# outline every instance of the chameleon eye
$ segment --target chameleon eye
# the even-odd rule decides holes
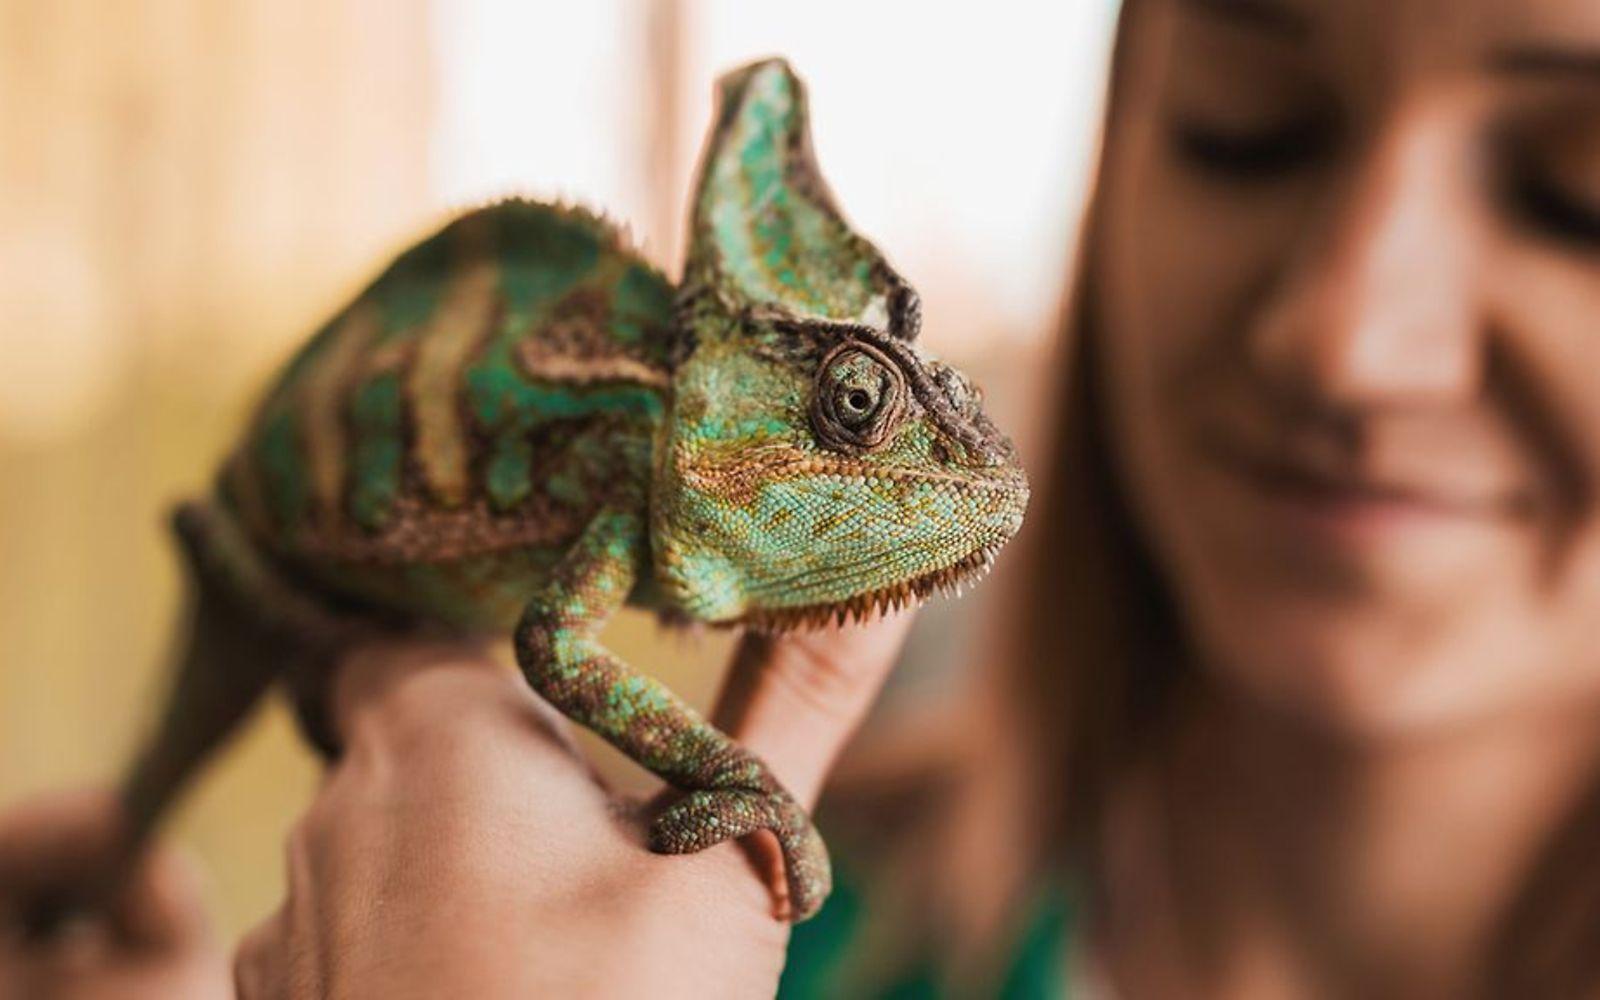
[[[877,394],[866,389],[857,387],[844,389],[838,408],[841,418],[847,421],[865,421],[876,408],[878,401]]]
[[[845,343],[834,348],[823,360],[819,368],[811,409],[813,429],[820,443],[827,447],[848,453],[858,453],[881,445],[897,426],[904,411],[905,383],[899,368],[875,348],[861,343]]]

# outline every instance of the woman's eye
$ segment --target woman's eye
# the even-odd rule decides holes
[[[1316,163],[1328,152],[1333,130],[1331,124],[1318,115],[1267,128],[1245,130],[1222,127],[1190,119],[1179,119],[1172,124],[1172,142],[1179,157],[1202,172],[1239,180],[1268,179],[1288,174]]]
[[[1488,161],[1494,165],[1495,193],[1505,209],[1519,222],[1543,237],[1592,249],[1600,247],[1600,189],[1595,185],[1596,169],[1600,167],[1600,132],[1594,125],[1594,114],[1564,115],[1557,111],[1525,121],[1506,123],[1490,132]]]
[[[1503,184],[1503,196],[1509,207],[1520,219],[1541,233],[1560,241],[1582,244],[1589,247],[1600,247],[1600,206],[1588,203],[1564,190],[1557,184],[1533,170],[1518,169],[1510,171]]]

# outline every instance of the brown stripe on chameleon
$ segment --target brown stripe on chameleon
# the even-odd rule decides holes
[[[416,488],[406,447],[412,424],[411,405],[404,392],[407,374],[416,356],[416,337],[390,338],[382,340],[368,352],[349,383],[341,413],[348,440],[343,512],[368,533],[379,530],[391,515],[396,498],[406,490]]]
[[[445,563],[494,551],[533,548],[561,549],[578,536],[589,512],[576,512],[536,495],[530,503],[513,515],[494,512],[483,498],[473,498],[459,508],[444,510],[408,493],[395,499],[391,513],[380,531],[368,532],[343,528],[304,533],[296,542],[298,556],[332,564],[351,563],[393,566]]]
[[[264,496],[264,485],[254,462],[250,461],[242,450],[237,450],[226,461],[218,483],[219,491],[230,507],[237,512],[241,522],[253,538],[269,538],[274,524]]]
[[[613,309],[618,289],[639,265],[627,256],[615,255],[602,258],[582,284],[568,292],[550,308],[548,316],[518,340],[515,348],[516,358],[524,374],[535,379],[582,385],[604,382],[625,382],[661,388],[669,386],[671,378],[664,352],[657,351],[659,357],[651,357],[649,351],[657,346],[641,339],[637,344],[627,344],[618,336],[619,318]],[[637,315],[625,317],[636,322]]]
[[[452,231],[452,273],[439,304],[420,337],[416,357],[408,376],[407,393],[411,401],[414,424],[413,453],[430,493],[445,506],[456,507],[466,502],[472,490],[471,451],[460,399],[462,370],[481,339],[492,329],[501,306],[499,291],[500,265],[494,254],[493,229],[486,214],[465,219]]]
[[[622,381],[663,388],[669,387],[671,375],[667,370],[655,367],[640,359],[624,354],[593,357],[577,357],[555,350],[546,340],[528,339],[518,344],[518,357],[523,369],[530,377],[572,384],[585,384]]]
[[[865,477],[890,483],[949,481],[970,489],[1005,491],[1011,487],[979,477],[929,469],[885,465],[835,453],[807,450],[781,441],[758,445],[746,441],[706,446],[676,454],[674,472],[685,487],[727,501],[729,505],[742,506],[756,501],[762,489],[784,480],[805,477],[830,476]]]
[[[411,339],[399,341],[392,341],[382,344],[370,352],[360,366],[360,375],[356,381],[363,381],[370,378],[400,371],[408,366],[416,352],[416,342]]]
[[[300,386],[296,405],[300,412],[308,470],[316,510],[323,525],[332,525],[341,514],[348,448],[348,437],[344,417],[345,404],[349,389],[360,368],[363,354],[382,328],[381,311],[371,299],[361,299],[350,308],[317,364],[309,369]]]
[[[746,506],[756,502],[763,488],[781,480],[830,471],[832,463],[813,454],[783,443],[756,445],[743,441],[720,445],[708,443],[692,451],[674,452],[675,474],[685,487],[721,499],[734,506]]]

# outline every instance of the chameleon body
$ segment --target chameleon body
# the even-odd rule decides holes
[[[720,81],[718,116],[701,162],[683,279],[676,286],[634,253],[605,220],[577,209],[512,199],[465,214],[403,253],[295,355],[272,386],[208,500],[183,507],[177,520],[200,586],[199,624],[163,734],[130,779],[125,799],[143,829],[189,769],[276,673],[315,677],[349,638],[344,621],[423,622],[465,632],[510,632],[523,674],[542,697],[686,794],[651,826],[651,848],[680,854],[761,829],[774,831],[783,849],[791,918],[810,916],[829,892],[827,853],[804,811],[760,762],[658,683],[614,657],[596,639],[607,616],[627,602],[673,618],[780,630],[906,604],[982,570],[1020,526],[1028,490],[1009,443],[991,425],[966,379],[916,350],[917,296],[836,210],[811,157],[804,89],[783,61],[747,65]],[[257,638],[219,666],[220,620]],[[308,731],[331,752],[337,750],[310,697],[300,703]]]

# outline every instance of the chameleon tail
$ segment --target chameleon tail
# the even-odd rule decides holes
[[[188,574],[187,620],[178,628],[174,683],[158,725],[121,783],[116,828],[106,841],[105,853],[72,874],[70,882],[39,887],[26,905],[26,925],[34,935],[51,935],[68,918],[105,908],[133,867],[158,821],[204,760],[221,744],[266,690],[292,652],[286,639],[273,628],[262,628],[247,593],[264,572],[232,521],[206,505],[186,502],[174,511],[172,521]]]
[[[189,604],[186,624],[180,628],[174,681],[158,723],[121,786],[130,849],[142,842],[199,767],[224,742],[289,662],[303,653],[304,639],[290,637],[285,624],[262,615],[264,591],[281,589],[258,558],[233,519],[215,507],[190,502],[176,508],[171,521],[188,569]]]

